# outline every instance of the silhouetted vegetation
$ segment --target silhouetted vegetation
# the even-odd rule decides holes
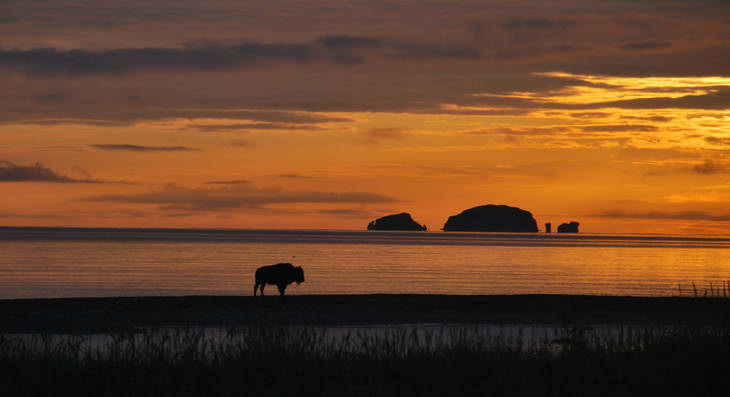
[[[705,286],[698,287],[694,282],[684,286],[680,283],[678,286],[679,296],[691,296],[697,298],[730,298],[730,281],[723,280],[721,284],[715,284],[711,282]]]
[[[216,336],[201,329],[152,329],[141,332],[94,337],[0,336],[0,395],[73,395],[116,396],[259,395],[376,396],[512,395],[539,396],[718,395],[730,386],[724,364],[730,352],[730,328],[726,326],[674,326],[593,328],[585,326],[566,326],[551,333],[528,328],[509,333],[487,332],[477,327],[396,327],[373,333],[358,331],[334,333],[322,328],[271,325],[229,329]]]

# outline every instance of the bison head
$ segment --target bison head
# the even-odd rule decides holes
[[[294,270],[294,281],[298,282],[296,283],[299,284],[300,284],[305,281],[304,274],[302,267],[295,267]]]

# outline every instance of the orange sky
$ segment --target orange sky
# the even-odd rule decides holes
[[[727,233],[730,221],[730,5],[714,1],[377,1],[342,2],[324,1],[146,1],[144,6],[111,2],[55,1],[0,5],[0,225],[140,227],[182,227],[362,229],[374,218],[405,210],[433,230],[440,229],[448,217],[477,204],[506,204],[532,211],[539,224],[580,221],[582,232]]]

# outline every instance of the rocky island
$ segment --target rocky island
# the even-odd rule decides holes
[[[558,233],[578,233],[579,231],[579,224],[580,223],[572,221],[568,223],[564,223],[558,226],[558,230],[557,228]]]
[[[537,223],[530,212],[516,207],[512,207],[504,205],[493,205],[489,204],[472,208],[462,211],[459,215],[450,216],[443,228],[444,231],[469,231],[492,232],[538,232]]]
[[[424,231],[428,229],[425,225],[421,225],[414,221],[409,213],[402,213],[382,217],[370,222],[367,227],[367,230],[378,230],[401,231]]]

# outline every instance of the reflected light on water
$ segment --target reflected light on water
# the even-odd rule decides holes
[[[680,282],[689,293],[693,281],[700,289],[712,284],[717,288],[730,278],[730,240],[722,238],[675,238],[656,236],[631,236],[583,235],[577,236],[455,233],[285,232],[242,232],[237,234],[226,231],[221,237],[183,235],[179,238],[79,238],[61,238],[17,237],[0,239],[0,298],[165,295],[252,295],[254,270],[260,266],[289,261],[305,268],[306,282],[298,286],[293,283],[286,292],[290,294],[358,294],[381,293],[455,294],[600,294],[645,296],[678,295]],[[269,287],[266,294],[276,294],[276,288]]]

